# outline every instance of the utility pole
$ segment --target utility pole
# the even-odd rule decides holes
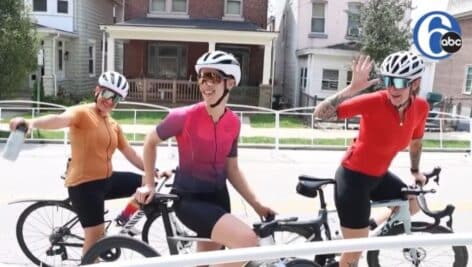
[[[40,48],[38,52],[37,59],[38,67],[36,73],[36,83],[37,97],[36,102],[37,100],[37,111],[39,114],[40,110],[40,106],[39,102],[41,101],[40,97],[41,91],[41,83],[42,79],[41,74],[41,69],[44,64],[44,53],[43,48]]]

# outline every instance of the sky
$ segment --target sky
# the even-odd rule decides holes
[[[423,15],[431,11],[445,11],[447,10],[448,0],[413,0],[413,7],[417,7],[412,11],[412,21],[411,26],[413,27],[418,19]]]

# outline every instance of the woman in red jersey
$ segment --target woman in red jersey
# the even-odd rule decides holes
[[[368,237],[370,212],[370,201],[393,199],[401,197],[401,188],[406,186],[399,177],[388,171],[391,162],[398,152],[409,146],[411,162],[411,172],[414,182],[424,182],[425,178],[419,170],[419,165],[422,148],[422,139],[429,108],[428,103],[417,95],[424,66],[423,60],[419,56],[410,52],[400,51],[386,57],[381,66],[381,79],[385,88],[376,92],[365,94],[360,94],[364,89],[377,83],[378,79],[368,80],[373,63],[368,56],[362,56],[352,64],[353,78],[351,84],[341,91],[323,101],[315,108],[314,116],[325,120],[332,119],[343,119],[357,116],[361,116],[359,134],[347,150],[335,175],[336,181],[335,200],[344,238],[351,238]],[[340,260],[340,267],[349,267],[356,266],[361,252],[343,253]],[[411,197],[410,202],[410,212],[415,213],[420,209],[415,197]]]

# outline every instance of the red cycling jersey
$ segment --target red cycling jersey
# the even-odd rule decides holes
[[[202,102],[194,105],[173,109],[169,114],[156,128],[157,133],[160,139],[164,140],[175,135],[178,143],[179,157],[179,168],[175,180],[174,185],[176,189],[182,192],[214,192],[223,189],[226,184],[227,172],[227,157],[237,157],[237,147],[240,128],[240,122],[237,116],[228,108],[218,121],[214,122],[207,110],[205,104]]]
[[[398,152],[406,148],[412,139],[422,138],[429,109],[428,103],[422,98],[414,97],[412,103],[406,108],[403,121],[401,121],[397,109],[393,106],[388,98],[388,92],[384,90],[377,92],[361,95],[345,101],[340,104],[337,109],[337,116],[342,119],[352,117],[356,115],[361,115],[359,133],[346,152],[342,161],[342,165],[347,168],[356,171],[369,175],[378,177],[384,175],[387,171],[393,159]]]

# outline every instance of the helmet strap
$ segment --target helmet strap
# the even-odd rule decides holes
[[[228,95],[229,91],[227,88],[227,84],[225,79],[224,82],[224,92],[222,96],[218,99],[216,103],[210,105],[211,108],[214,108],[220,104],[227,95]]]

